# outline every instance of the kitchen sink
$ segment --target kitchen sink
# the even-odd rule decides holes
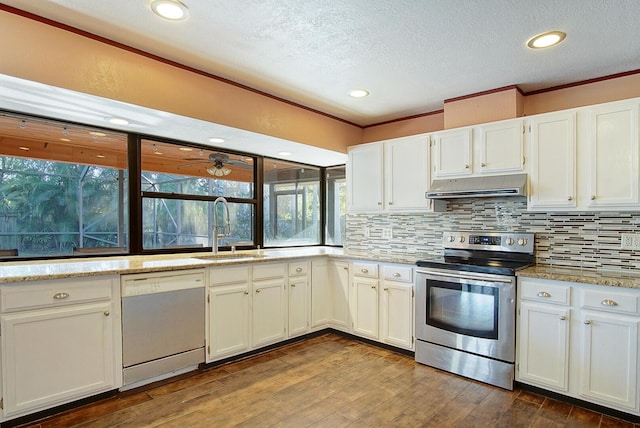
[[[235,260],[240,259],[253,260],[257,260],[262,259],[268,257],[263,254],[239,253],[220,253],[216,254],[212,254],[197,256],[192,257],[194,258],[204,260]]]

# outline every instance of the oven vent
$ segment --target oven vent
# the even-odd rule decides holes
[[[425,194],[426,199],[445,199],[466,198],[487,197],[510,196],[518,196],[527,197],[526,192],[527,174],[512,174],[508,175],[487,176],[449,179],[434,180],[431,187]]]

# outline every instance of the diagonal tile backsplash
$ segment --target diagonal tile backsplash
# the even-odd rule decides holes
[[[621,233],[640,233],[640,212],[594,212],[535,213],[526,211],[526,200],[521,198],[489,198],[484,199],[462,199],[450,201],[447,212],[441,213],[407,214],[348,214],[346,220],[346,237],[344,245],[345,251],[364,252],[376,255],[394,257],[410,256],[418,259],[425,256],[442,254],[441,244],[442,232],[449,230],[484,230],[530,232],[535,233],[535,245],[537,264],[564,267],[611,270],[640,269],[640,251],[621,250]],[[382,237],[382,228],[392,228],[392,239]],[[369,227],[369,237],[365,237],[365,226]]]

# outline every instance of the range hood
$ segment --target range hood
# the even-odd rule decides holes
[[[527,174],[512,174],[508,175],[488,176],[481,176],[462,178],[433,180],[431,188],[425,194],[426,199],[444,199],[486,197],[511,196],[526,196],[526,192]]]

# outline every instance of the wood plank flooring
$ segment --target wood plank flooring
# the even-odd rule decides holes
[[[23,426],[43,428],[74,427],[298,427],[615,427],[634,427],[634,424],[524,391],[507,391],[417,364],[409,357],[334,334],[327,334],[285,346],[251,358],[214,368],[146,389],[133,391]]]

